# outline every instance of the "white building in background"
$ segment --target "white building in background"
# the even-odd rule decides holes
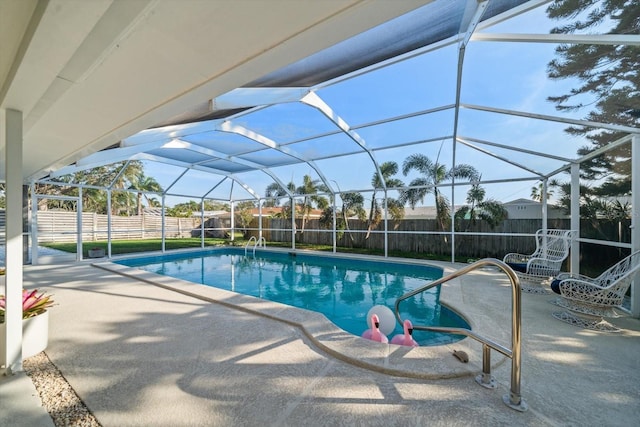
[[[410,206],[405,206],[405,214],[404,219],[436,219],[437,213],[435,206],[418,206],[414,208],[408,207]],[[462,206],[456,206],[455,208],[456,212]]]
[[[521,198],[502,204],[508,213],[508,219],[542,219],[542,204],[537,201]],[[436,219],[436,210],[435,206],[419,206],[413,209],[406,205],[404,219]],[[565,214],[563,210],[548,203],[548,218],[553,219],[569,218],[569,215]],[[462,205],[454,207],[456,211],[462,207]]]
[[[542,219],[542,206],[541,202],[528,199],[520,198],[503,204],[508,213],[508,219]],[[571,218],[569,215],[565,214],[563,210],[547,203],[547,215],[549,219]]]

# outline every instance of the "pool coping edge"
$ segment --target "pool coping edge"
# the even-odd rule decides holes
[[[319,313],[230,291],[157,274],[107,261],[90,263],[95,267],[201,300],[282,322],[297,328],[314,346],[335,358],[359,367],[395,376],[425,379],[441,379],[474,376],[482,371],[482,352],[475,340],[466,337],[459,342],[435,346],[409,347],[378,343],[355,336],[337,327],[323,315]],[[441,303],[452,309],[462,316],[474,329],[474,323],[465,315],[463,307],[459,307],[454,298],[449,302],[446,294],[454,294],[461,285],[456,278],[447,282],[441,293]],[[444,263],[430,261],[426,262],[411,262],[442,268],[445,275],[456,269],[451,265],[439,265]],[[453,356],[453,350],[464,350],[469,356],[469,363],[462,363]],[[497,353],[498,357],[492,358],[492,369],[502,365],[508,358]],[[405,259],[384,258],[391,262],[405,261]],[[355,256],[358,258],[371,260],[371,258]],[[315,251],[304,251],[314,255]]]

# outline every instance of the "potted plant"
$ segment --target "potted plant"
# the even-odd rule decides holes
[[[47,347],[48,341],[48,308],[55,304],[50,296],[37,290],[23,290],[22,296],[23,316],[22,326],[23,330],[22,356],[24,360],[42,351]],[[6,325],[4,321],[6,305],[6,297],[0,294],[0,365],[6,365],[5,357]]]

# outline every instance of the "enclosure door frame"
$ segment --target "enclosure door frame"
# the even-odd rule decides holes
[[[49,200],[59,200],[76,202],[76,261],[82,261],[83,257],[82,250],[82,205],[81,196],[76,197],[70,196],[60,196],[50,195],[34,194],[32,200],[32,216],[31,220],[32,224],[31,229],[31,261],[32,265],[38,265],[38,209],[39,201],[46,199]]]

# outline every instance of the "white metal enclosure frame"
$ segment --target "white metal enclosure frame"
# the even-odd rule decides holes
[[[38,182],[56,185],[59,177],[120,161],[135,160],[157,162],[182,169],[181,173],[159,194],[163,199],[173,196],[189,196],[199,198],[202,205],[206,199],[225,200],[233,207],[236,202],[253,199],[261,207],[266,197],[243,178],[248,171],[257,171],[281,187],[289,200],[304,196],[288,189],[284,178],[274,170],[293,164],[306,164],[322,183],[335,206],[336,197],[347,191],[364,192],[383,191],[385,205],[389,192],[408,188],[387,188],[380,167],[380,155],[396,148],[421,147],[428,143],[447,140],[451,142],[451,163],[456,166],[459,147],[465,147],[483,156],[498,160],[525,173],[517,178],[477,180],[476,184],[499,184],[520,181],[541,181],[545,189],[550,179],[562,172],[570,172],[572,177],[572,212],[578,212],[579,164],[625,144],[631,144],[636,155],[640,129],[613,123],[601,123],[556,115],[543,114],[464,102],[463,84],[464,60],[469,46],[475,43],[567,43],[640,45],[640,36],[605,34],[507,34],[484,32],[488,28],[546,4],[546,0],[515,3],[500,14],[482,19],[491,3],[486,1],[462,2],[465,6],[455,35],[328,79],[316,77],[316,83],[308,86],[298,85],[305,75],[303,65],[314,71],[308,64],[322,64],[321,59],[335,61],[335,53],[340,47],[334,47],[256,81],[209,100],[210,113],[220,117],[207,120],[167,125],[146,130],[124,139],[116,146],[87,156],[68,166],[57,169]],[[456,50],[455,91],[451,103],[362,123],[350,123],[320,94],[324,89],[448,47]],[[574,158],[476,137],[460,130],[462,111],[469,111],[613,131],[628,134],[619,140],[580,158]],[[288,140],[278,140],[244,123],[248,119],[269,109],[293,104],[315,110],[327,122],[326,131]],[[428,139],[400,142],[390,141],[380,146],[372,146],[362,134],[367,129],[393,123],[401,123],[412,118],[434,116],[443,112],[453,112],[453,123],[449,134],[436,135]],[[319,162],[334,158],[364,155],[380,178],[381,188],[340,189],[337,182],[322,169]],[[638,192],[633,190],[632,243],[615,243],[576,239],[572,247],[571,268],[578,271],[580,241],[637,249],[640,245],[636,223],[637,219]],[[189,171],[200,171],[217,179],[205,193],[189,194],[172,190],[181,179],[187,179]],[[295,148],[313,142],[318,146],[331,136],[353,143],[352,148],[335,155],[318,153],[314,156]],[[519,153],[546,159],[561,165],[548,171],[539,170],[510,157],[508,153]],[[469,183],[454,180],[449,184],[441,184],[440,192],[450,188],[451,211],[456,207],[455,188]],[[221,135],[245,141],[240,149],[230,150],[226,139],[216,140]],[[231,184],[226,200],[211,194],[229,180]],[[547,199],[543,191],[541,228],[547,227]],[[455,257],[455,231],[452,221],[450,232],[452,261]],[[385,243],[389,232],[387,213],[385,208],[384,229]],[[572,215],[572,229],[579,229],[579,216]],[[638,186],[637,168],[632,168],[634,189]],[[640,316],[640,303],[635,297],[633,312]],[[257,160],[265,153],[272,153],[272,161]],[[335,251],[336,241],[334,226],[333,245]],[[112,190],[113,182],[104,188]],[[81,188],[83,183],[71,183]]]

